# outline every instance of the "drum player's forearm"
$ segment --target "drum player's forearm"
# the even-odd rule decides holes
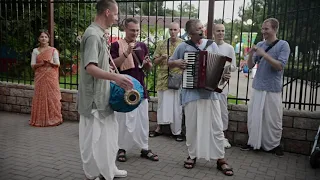
[[[94,77],[98,79],[113,80],[114,80],[114,73],[112,73],[105,71],[101,69],[95,65],[93,64],[89,64],[86,68],[87,73]]]

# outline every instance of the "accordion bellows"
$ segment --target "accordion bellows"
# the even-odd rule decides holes
[[[231,58],[218,54],[213,53],[206,51],[199,51],[197,52],[185,52],[184,56],[184,60],[186,60],[188,64],[186,68],[183,73],[182,88],[189,89],[207,89],[207,90],[220,92],[223,90],[218,86],[221,85],[222,77],[226,64],[226,63],[231,64]]]

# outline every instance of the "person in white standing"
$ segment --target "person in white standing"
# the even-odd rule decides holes
[[[186,143],[188,150],[188,157],[183,166],[188,169],[194,168],[197,159],[202,158],[206,159],[208,161],[212,159],[217,160],[217,168],[222,171],[226,176],[233,176],[233,171],[224,158],[225,154],[224,142],[223,125],[221,118],[221,111],[217,93],[203,89],[181,89],[181,101],[185,111],[186,139]],[[219,51],[217,44],[212,41],[203,38],[203,26],[200,20],[196,19],[192,19],[187,22],[185,27],[187,32],[191,39],[178,45],[173,54],[169,59],[168,64],[170,68],[177,67],[182,69],[186,69],[187,63],[184,59],[184,52],[197,52],[200,50],[205,50],[214,53],[218,53]],[[230,74],[224,74],[223,76],[226,80],[230,78]]]
[[[250,50],[249,54],[248,65],[251,69],[255,64],[259,64],[259,67],[253,80],[252,89],[252,96],[249,103],[248,110],[248,122],[247,122],[249,138],[247,143],[240,150],[261,149],[272,152],[279,156],[283,156],[284,154],[280,145],[282,133],[282,119],[283,115],[282,98],[283,75],[285,64],[286,66],[290,53],[290,48],[288,43],[283,40],[278,40],[277,35],[279,24],[278,20],[274,18],[270,18],[265,20],[262,26],[262,33],[265,40],[260,42]]]
[[[225,31],[225,26],[222,24],[216,24],[215,23],[213,32],[215,41],[217,44],[219,48],[219,53],[232,59],[232,60],[231,64],[225,67],[228,72],[232,72],[236,71],[236,60],[234,48],[229,44],[225,42],[224,43]],[[222,90],[224,91],[218,95],[220,96],[219,103],[220,101],[221,116],[223,124],[223,131],[225,132],[228,128],[228,124],[229,120],[228,115],[229,114],[228,109],[227,94],[228,96],[228,88],[227,86]],[[225,138],[224,141],[224,147],[226,148],[230,148],[231,146],[227,138]],[[225,135],[226,137],[226,132]]]
[[[123,75],[110,73],[109,56],[107,50],[107,43],[105,39],[105,29],[109,28],[118,20],[118,4],[113,0],[99,0],[96,5],[97,14],[95,20],[86,30],[82,38],[80,46],[81,59],[80,64],[80,78],[77,104],[77,108],[80,115],[79,132],[79,141],[80,151],[84,172],[87,179],[102,179],[111,180],[115,177],[127,177],[127,171],[118,169],[115,163],[116,156],[118,149],[118,124],[114,112],[110,107],[109,103],[110,91],[110,80],[115,82],[121,87],[128,90],[133,88],[133,84],[129,78]]]
[[[162,134],[161,130],[160,125],[169,124],[171,128],[171,132],[174,136],[177,141],[183,141],[183,137],[181,136],[182,126],[182,107],[180,101],[180,95],[179,90],[172,89],[168,89],[168,77],[169,73],[167,63],[168,59],[173,53],[175,49],[183,40],[178,37],[178,33],[180,32],[180,28],[178,23],[172,22],[169,26],[170,39],[169,37],[164,40],[159,42],[155,51],[154,56],[154,64],[158,66],[157,69],[157,85],[156,87],[158,96],[158,100],[157,121],[158,125],[155,131],[149,133],[149,137],[154,137],[158,136]],[[172,70],[175,73],[183,74],[180,68],[176,68]]]

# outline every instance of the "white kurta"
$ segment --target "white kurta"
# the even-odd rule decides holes
[[[282,132],[282,117],[283,113],[281,93],[275,93],[257,90],[253,89],[252,92],[252,97],[248,109],[248,130],[249,136],[248,145],[252,146],[254,149],[258,149],[262,148],[267,151],[271,150],[280,145],[280,143]]]
[[[228,129],[229,115],[228,107],[227,94],[226,94],[222,92],[223,93],[219,93],[219,100],[221,112],[221,117],[223,125],[223,131],[226,131]]]
[[[219,100],[200,99],[200,100],[193,101],[186,104],[185,108],[186,138],[186,144],[188,148],[188,152],[191,159],[196,158],[203,158],[207,160],[214,159],[219,159],[224,158],[225,151],[224,148],[224,140],[223,127],[221,119]]]
[[[160,125],[166,124],[170,124],[172,134],[175,135],[179,135],[181,134],[182,124],[182,107],[180,101],[180,97],[179,90],[175,90],[169,89],[168,90],[162,91],[158,91],[158,102],[157,119],[157,123]]]
[[[80,117],[79,130],[79,138],[80,152],[83,164],[83,168],[86,176],[90,179],[93,179],[101,174],[106,180],[112,180],[115,174],[118,170],[115,163],[117,153],[118,149],[118,124],[114,114],[104,117],[103,115],[99,114],[97,110],[92,110],[93,118],[88,118],[81,115]]]
[[[229,86],[228,84],[223,90],[223,92],[218,94],[220,94],[220,102],[221,116],[223,123],[223,129],[224,131],[228,129],[228,120],[229,122],[228,116],[229,114],[227,104],[228,106],[227,97],[229,89],[228,90]],[[231,45],[227,43],[223,43],[223,44],[218,45],[219,49],[219,53],[220,53],[232,59],[231,64],[226,67],[229,67],[229,71],[232,72],[236,71],[236,58],[235,54],[234,49]]]
[[[135,145],[142,149],[147,150],[148,150],[148,142],[149,126],[148,105],[148,100],[144,99],[138,107],[134,110],[130,112],[126,113],[122,113],[116,112],[117,122],[118,120],[119,128],[118,141],[119,149],[129,150]]]

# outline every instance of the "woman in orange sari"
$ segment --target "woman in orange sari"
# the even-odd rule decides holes
[[[41,31],[38,40],[40,44],[38,48],[33,49],[31,63],[32,68],[35,72],[34,81],[34,94],[32,102],[32,107],[30,125],[39,127],[56,126],[63,122],[62,118],[61,109],[61,96],[59,84],[59,68],[60,64],[58,51],[53,47],[49,47],[49,33],[46,31]]]

